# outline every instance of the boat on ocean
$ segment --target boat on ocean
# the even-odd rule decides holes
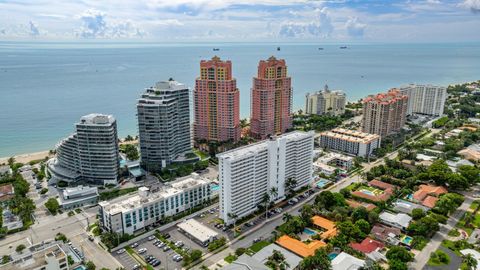
[[[277,51],[280,51],[282,49],[279,47],[277,47]]]
[[[318,50],[324,50],[324,48],[320,47],[319,46]]]
[[[213,48],[213,51],[219,51],[221,49],[217,48]]]
[[[341,46],[340,49],[347,49],[347,46]]]

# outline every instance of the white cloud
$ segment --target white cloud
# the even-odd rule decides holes
[[[480,0],[464,0],[462,4],[461,2],[461,6],[462,6],[469,9],[474,13],[480,13]]]
[[[76,33],[77,36],[83,38],[123,38],[142,37],[146,35],[145,31],[137,27],[133,22],[129,20],[111,23],[107,21],[106,17],[107,17],[106,13],[95,9],[88,9],[79,16],[79,18],[83,24],[82,26]]]
[[[281,25],[279,33],[280,37],[288,38],[303,37],[318,37],[325,38],[330,37],[333,31],[334,31],[334,27],[327,8],[325,7],[321,9],[316,9],[314,12],[314,18],[309,22],[286,22]]]
[[[356,17],[353,17],[348,20],[345,25],[348,35],[352,37],[363,37],[365,29],[368,26],[365,24],[358,21],[360,20]]]

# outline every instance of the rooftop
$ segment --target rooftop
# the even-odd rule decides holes
[[[130,211],[141,206],[146,203],[153,202],[157,201],[163,198],[168,198],[176,194],[182,193],[187,189],[198,186],[207,184],[210,182],[207,179],[200,177],[196,174],[191,175],[186,177],[167,184],[161,189],[155,192],[150,192],[148,188],[143,192],[137,192],[132,195],[123,196],[110,201],[105,201],[98,203],[103,207],[105,211],[112,215],[117,213]],[[139,191],[143,190],[141,187]]]
[[[429,210],[428,208],[422,205],[417,204],[407,201],[401,199],[397,199],[397,200],[393,202],[394,209],[395,211],[404,213],[411,214],[413,210],[414,209],[421,209],[425,212]]]
[[[360,243],[351,243],[348,245],[352,248],[365,254],[367,254],[377,250],[380,249],[384,248],[385,246],[384,244],[380,242],[367,237]]]
[[[287,269],[295,269],[295,268],[302,260],[302,258],[288,250],[280,246],[273,244],[271,244],[263,248],[252,256],[252,259],[256,260],[262,263],[265,263],[268,259],[269,256],[271,256],[274,250],[278,251],[282,254],[284,255],[285,259],[289,266]]]
[[[277,141],[281,139],[294,140],[292,141],[303,139],[310,137],[313,137],[314,132],[308,132],[294,131],[278,136],[272,138],[248,145],[242,147],[236,148],[232,150],[226,151],[216,155],[219,158],[229,158],[234,159],[252,155],[264,150],[268,148],[268,142],[273,141]]]
[[[330,137],[358,143],[369,143],[375,140],[381,139],[380,138],[380,136],[376,134],[365,133],[363,132],[353,130],[349,130],[340,128],[336,128],[329,131],[326,131],[319,134],[322,136],[326,136]]]
[[[380,220],[381,220],[388,223],[395,224],[399,225],[404,228],[408,227],[409,224],[412,219],[409,215],[402,213],[396,213],[396,214],[384,211],[379,215]]]
[[[13,256],[13,261],[1,267],[3,270],[36,269],[46,264],[46,257],[54,257],[58,260],[66,256],[64,251],[57,242],[49,244],[31,247],[24,250],[23,253],[18,256]]]
[[[321,234],[321,237],[324,239],[333,237],[337,235],[337,231],[335,227],[335,222],[331,221],[327,219],[317,215],[317,216],[312,217],[312,221],[314,225],[323,229],[326,230],[326,231]]]
[[[448,191],[445,187],[441,186],[426,185],[422,184],[423,185],[420,185],[417,191],[413,194],[413,198],[418,201],[420,201],[424,200],[427,196],[428,195],[432,195],[437,197],[443,194],[448,193]]]
[[[370,95],[365,98],[364,98],[362,102],[365,103],[373,102],[385,105],[393,103],[403,99],[403,100],[407,100],[408,96],[401,94],[399,90],[397,89],[392,89],[385,93],[381,93],[374,95]]]
[[[352,200],[347,199],[346,202],[349,206],[353,208],[364,207],[369,211],[371,211],[377,207],[374,204]]]
[[[96,113],[92,113],[81,117],[80,119],[80,123],[78,124],[95,125],[107,125],[111,124],[115,122],[115,119],[112,115],[108,115]]]
[[[186,232],[195,238],[202,242],[206,242],[210,240],[214,237],[218,236],[218,233],[194,219],[189,219],[177,225],[180,229]]]
[[[332,270],[355,270],[360,269],[364,266],[365,262],[364,260],[359,259],[344,252],[342,252],[336,256],[331,262],[332,268]]]
[[[268,270],[271,268],[269,268],[257,260],[254,259],[246,254],[243,254],[236,260],[230,264],[227,265],[221,268],[221,270]]]
[[[317,249],[324,247],[328,244],[322,241],[314,240],[308,244],[306,244],[298,240],[286,235],[282,235],[276,242],[277,244],[285,248],[302,257],[307,257],[313,255]]]

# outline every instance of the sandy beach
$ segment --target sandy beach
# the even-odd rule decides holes
[[[14,156],[16,162],[25,163],[35,160],[43,159],[50,156],[48,149],[47,151],[35,152],[34,153],[22,154]],[[8,163],[8,159],[11,157],[3,157],[1,158],[0,159],[0,164],[7,163]]]

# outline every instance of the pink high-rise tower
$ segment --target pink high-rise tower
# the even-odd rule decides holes
[[[260,60],[258,67],[258,76],[253,78],[253,85],[251,93],[251,133],[253,138],[264,139],[271,135],[277,135],[283,133],[290,128],[292,123],[291,116],[292,91],[291,82],[291,78],[287,76],[287,67],[284,59],[278,60],[273,56],[266,60]]]
[[[194,94],[194,137],[197,142],[202,141],[212,141],[223,142],[228,141],[237,142],[240,138],[241,133],[239,111],[239,91],[236,85],[236,80],[232,76],[232,65],[231,61],[222,61],[219,57],[215,56],[210,60],[202,60],[200,63],[200,77],[196,78]]]

